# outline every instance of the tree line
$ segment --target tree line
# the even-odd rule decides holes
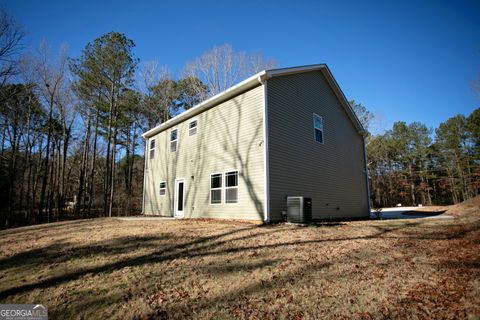
[[[171,118],[253,74],[277,66],[274,60],[264,58],[261,52],[237,52],[228,44],[212,48],[188,62],[177,76],[155,61],[141,62],[135,55],[135,43],[120,32],[110,32],[87,43],[79,56],[71,58],[64,46],[54,55],[45,42],[32,54],[25,49],[23,28],[2,10],[0,19],[0,227],[63,220],[66,216],[83,217],[125,215],[141,212],[143,185],[144,145],[141,133]],[[478,195],[480,180],[480,108],[467,116],[457,115],[442,123],[434,131],[418,121],[411,123],[397,122],[385,133],[368,136],[366,140],[367,157],[372,206],[377,207],[401,205],[423,205],[456,203]],[[352,107],[367,130],[375,116],[361,104],[351,100]]]
[[[192,107],[207,98],[224,90],[247,75],[274,66],[276,62],[264,58],[260,52],[255,53],[237,52],[228,44],[212,48],[199,57],[187,62],[178,77],[154,61],[142,63],[135,57],[135,43],[120,32],[110,32],[86,44],[79,57],[70,57],[65,47],[61,47],[58,54],[53,54],[45,42],[33,53],[28,53],[23,42],[24,34],[21,27],[5,12],[0,12],[0,219],[1,227],[62,220],[68,215],[83,217],[125,215],[141,212],[143,185],[144,145],[141,133]]]
[[[408,124],[404,122],[395,122],[392,128],[381,134],[368,137],[366,146],[371,197],[373,207],[390,207],[398,204],[407,205],[443,205],[456,203],[469,199],[478,195],[480,186],[480,108],[476,108],[468,117],[460,114],[450,118],[443,122],[434,130],[419,122],[413,122]],[[363,123],[368,127],[368,121]],[[363,114],[368,113],[364,108]]]

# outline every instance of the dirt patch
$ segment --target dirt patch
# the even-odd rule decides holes
[[[480,196],[478,196],[471,199],[465,201],[461,203],[454,205],[448,207],[447,214],[459,217],[461,216],[465,216],[474,215],[478,212],[478,208],[480,208]]]

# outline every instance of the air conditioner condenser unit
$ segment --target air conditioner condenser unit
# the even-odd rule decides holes
[[[312,218],[312,199],[310,198],[297,196],[293,197],[288,196],[287,199],[287,222],[294,223],[307,223],[311,222]]]

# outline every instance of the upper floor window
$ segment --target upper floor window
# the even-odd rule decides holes
[[[313,114],[314,128],[314,137],[315,141],[316,141],[323,144],[324,142],[323,122],[323,118],[322,117],[317,115],[318,114]]]
[[[177,129],[173,129],[172,131],[171,129],[170,144],[170,151],[172,152],[176,152],[177,148],[177,136],[178,132]]]
[[[231,171],[225,173],[225,202],[228,203],[237,203],[238,201],[238,171]]]
[[[189,136],[195,135],[197,132],[197,120],[194,120],[189,123],[189,127],[188,132],[189,130]]]
[[[156,141],[157,140],[153,139],[151,140],[150,141],[149,158],[150,159],[154,159],[155,153],[155,147]]]

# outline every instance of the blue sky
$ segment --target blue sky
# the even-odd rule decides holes
[[[27,45],[35,47],[45,38],[54,49],[67,42],[70,56],[77,57],[86,43],[109,31],[123,32],[136,43],[135,55],[143,61],[156,59],[176,72],[180,71],[185,62],[201,54],[212,46],[229,43],[237,50],[262,51],[265,56],[275,59],[281,67],[320,63],[327,63],[347,97],[361,102],[379,117],[378,129],[389,128],[394,121],[420,121],[432,128],[457,113],[468,114],[480,105],[480,95],[473,92],[472,83],[480,74],[480,1],[474,1],[319,1],[164,1],[90,1],[66,1],[0,0],[1,4],[25,27]]]

